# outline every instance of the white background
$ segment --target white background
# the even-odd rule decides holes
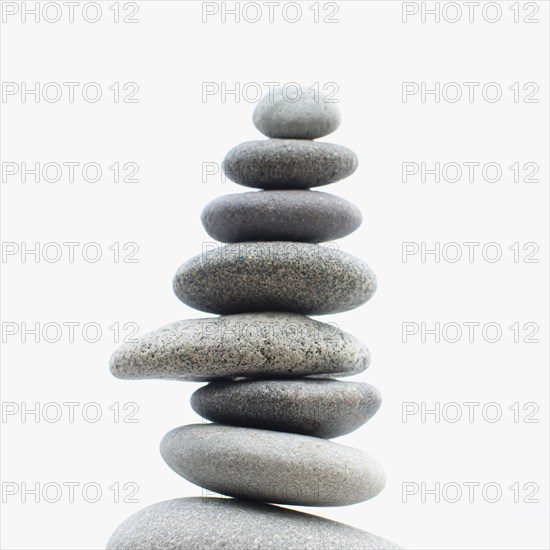
[[[75,421],[70,423],[66,407],[59,421],[4,413],[2,420],[2,549],[100,549],[123,518],[160,500],[202,494],[200,489],[171,472],[157,452],[162,434],[179,425],[200,421],[187,402],[198,384],[156,381],[119,381],[110,375],[107,362],[115,346],[112,324],[137,323],[141,334],[176,319],[204,316],[180,303],[171,291],[171,279],[177,267],[210,240],[200,224],[201,208],[218,195],[246,190],[214,176],[203,182],[204,162],[220,162],[231,147],[245,140],[262,139],[250,120],[255,103],[239,95],[202,97],[203,82],[234,86],[268,82],[335,83],[343,120],[340,129],[326,139],[352,148],[361,161],[354,176],[322,190],[343,196],[360,207],[365,219],[359,230],[339,242],[340,248],[366,260],[376,271],[380,286],[373,300],[357,311],[322,317],[365,340],[373,355],[372,366],[358,378],[380,387],[384,397],[382,408],[362,429],[337,441],[369,452],[385,466],[388,480],[386,490],[373,500],[350,507],[307,510],[378,534],[411,549],[548,549],[548,50],[548,2],[536,2],[538,24],[522,22],[534,8],[519,2],[520,23],[515,23],[512,2],[499,2],[501,20],[489,24],[478,7],[472,23],[462,2],[463,17],[456,23],[413,15],[403,22],[401,1],[337,2],[336,23],[314,22],[313,2],[301,2],[302,15],[294,24],[284,20],[280,6],[270,23],[266,7],[258,24],[216,14],[203,23],[200,1],[138,2],[137,23],[115,23],[112,2],[100,2],[103,14],[97,23],[86,22],[78,5],[71,24],[66,6],[58,23],[22,21],[21,10],[2,23],[2,81],[32,87],[35,82],[80,82],[73,104],[65,93],[57,103],[19,94],[2,97],[2,159],[4,163],[97,162],[104,174],[98,183],[85,182],[78,170],[74,182],[21,180],[20,172],[2,182],[2,241],[19,247],[69,242],[81,243],[71,264],[66,250],[56,263],[18,253],[3,257],[2,314],[4,334],[2,376],[3,411],[77,401]],[[401,180],[402,162],[496,162],[503,168],[500,182],[485,182],[478,170],[474,181]],[[457,423],[416,415],[402,421],[402,403],[495,403],[503,410],[500,422],[487,422],[477,407],[473,423],[464,417]],[[414,335],[402,342],[402,323],[497,323],[502,329],[501,341],[489,344],[478,329],[471,343],[465,333],[457,343]],[[473,262],[421,259],[419,253],[402,262],[402,243],[479,242]],[[401,97],[402,83],[479,82],[472,102]],[[57,343],[20,336],[24,325],[70,322],[99,323],[103,334],[97,343],[85,342],[79,327],[71,343],[66,330]],[[462,498],[452,504],[455,493],[402,497],[404,483],[430,489],[450,483],[464,487]],[[137,162],[138,183],[115,183],[109,165]],[[137,82],[137,103],[114,102],[110,85]],[[538,164],[537,183],[514,182],[509,165]],[[510,325],[538,324],[537,343],[515,343]],[[138,243],[137,263],[115,262],[110,246]],[[536,263],[515,262],[510,245],[537,244]],[[113,404],[137,403],[137,424],[113,419]],[[96,104],[83,100],[81,90],[86,82],[98,82],[104,94]],[[482,257],[481,244],[495,241],[502,249],[502,259],[491,264]],[[128,495],[124,483],[137,484],[136,503],[116,503],[112,485],[120,483],[120,499]],[[98,242],[104,255],[96,264],[82,259],[83,244]],[[480,92],[487,81],[499,83],[503,96],[492,104]],[[490,503],[480,492],[485,483],[497,484],[503,491],[499,502]],[[103,416],[95,424],[82,416],[83,404],[97,402]],[[86,502],[81,489],[88,482],[103,489],[98,503]],[[28,494],[24,503],[20,490],[50,484],[50,496]],[[72,503],[66,489],[55,503],[55,488],[69,482],[78,483]],[[537,103],[524,103],[526,82],[538,84]],[[537,405],[536,423],[525,423],[524,403]],[[538,485],[534,503],[524,503],[526,482]],[[470,503],[464,482],[480,483]],[[519,82],[521,95],[517,104],[509,87]],[[521,487],[519,504],[509,488],[516,482]],[[520,403],[520,422],[514,422],[512,403]],[[334,10],[320,2],[321,20]],[[132,8],[120,3],[121,18]]]

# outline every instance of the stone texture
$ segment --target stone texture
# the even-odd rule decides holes
[[[194,410],[203,417],[214,422],[233,425],[296,433],[325,438],[333,438],[352,432],[363,424],[376,413],[381,403],[381,395],[374,386],[362,383],[327,380],[262,380],[224,381],[214,382],[199,389],[191,396],[191,404]]]
[[[358,208],[344,199],[330,194],[306,190],[284,190],[280,191],[265,191],[241,193],[222,196],[210,202],[204,209],[201,216],[203,225],[210,236],[217,240],[228,243],[247,241],[295,241],[317,243],[340,238],[349,234],[359,227],[363,218]]]
[[[197,381],[205,381],[231,377],[285,377],[327,374],[342,376],[355,374],[366,369],[370,361],[370,355],[366,346],[353,336],[330,324],[323,323],[298,314],[272,312],[268,313],[251,313],[209,318],[184,320],[172,323],[138,338],[136,342],[123,343],[111,356],[110,367],[114,376],[126,379],[161,378]]]
[[[227,314],[252,311],[285,311],[313,315],[335,313],[353,309],[365,303],[373,294],[376,288],[376,278],[371,269],[359,259],[332,247],[305,243],[272,241],[228,244],[202,253],[185,262],[176,272],[173,283],[174,292],[181,301],[193,308],[210,313]]]
[[[298,88],[293,85],[284,87],[275,88],[272,93],[265,95],[258,103],[253,114],[253,122],[257,129],[265,135],[272,138],[315,139],[325,136],[337,129],[341,121],[341,117],[336,101],[324,93],[307,88]]]
[[[177,428],[166,434],[161,442],[160,448],[162,457],[173,470],[186,479],[208,490],[245,499],[287,504],[319,506],[341,506],[357,503],[373,497],[383,489],[385,482],[385,475],[379,463],[361,451],[322,439],[303,435],[214,424],[195,424]]]
[[[320,186],[339,181],[351,175],[357,169],[358,159],[354,152],[343,146],[330,143],[305,140],[272,139],[266,140],[245,142],[238,145],[228,152],[223,162],[223,169],[228,178],[237,183],[250,187],[265,189],[301,189]]]
[[[401,548],[387,540],[364,531],[320,517],[280,507],[234,499],[208,498],[196,498],[176,499],[157,503],[134,514],[123,522],[115,531],[107,544],[107,550],[294,550],[390,550]]]

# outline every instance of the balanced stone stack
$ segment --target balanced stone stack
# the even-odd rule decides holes
[[[355,171],[358,161],[351,149],[317,140],[338,128],[341,119],[336,105],[306,89],[285,89],[263,98],[254,111],[254,125],[270,139],[240,144],[227,153],[223,171],[233,182],[262,190],[223,196],[206,205],[201,218],[208,235],[227,244],[210,249],[184,263],[174,276],[173,289],[180,300],[191,307],[219,316],[175,322],[120,347],[113,355],[110,366],[114,376],[127,379],[156,378],[210,382],[193,393],[190,405],[208,422],[182,426],[167,433],[160,445],[162,457],[176,473],[206,490],[235,498],[199,497],[170,500],[150,506],[123,522],[109,540],[108,549],[315,549],[398,548],[395,544],[357,528],[266,503],[320,506],[340,506],[358,503],[378,495],[386,481],[379,462],[359,450],[328,441],[358,428],[376,412],[382,399],[377,389],[369,384],[334,380],[365,371],[371,358],[363,342],[334,326],[306,316],[341,312],[360,306],[372,296],[376,287],[375,275],[364,262],[340,250],[331,241],[353,232],[361,223],[361,213],[352,203],[329,194],[308,189],[344,179]]]

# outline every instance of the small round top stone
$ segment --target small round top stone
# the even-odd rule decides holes
[[[335,100],[318,90],[294,85],[287,85],[272,90],[259,101],[253,113],[253,122],[257,129],[265,135],[271,138],[300,139],[315,139],[328,135],[338,128],[341,120],[341,116]]]

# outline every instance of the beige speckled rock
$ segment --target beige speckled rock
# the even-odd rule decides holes
[[[355,374],[366,369],[370,361],[370,355],[365,345],[353,336],[330,324],[320,322],[301,315],[281,312],[266,312],[187,320],[175,322],[140,337],[136,341],[122,344],[111,357],[110,368],[114,376],[127,379],[162,378],[197,381],[203,381],[234,377],[291,377],[326,374],[343,376]]]

